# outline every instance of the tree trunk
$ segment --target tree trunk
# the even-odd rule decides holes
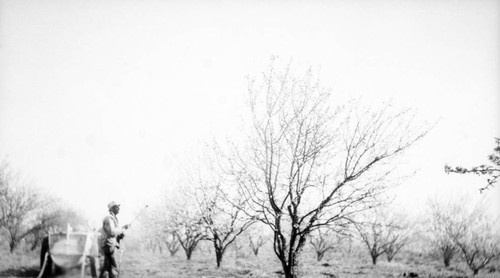
[[[299,257],[303,247],[305,240],[305,236],[302,238],[300,238],[296,248],[289,254],[289,259],[288,263],[282,263],[285,274],[285,278],[298,278],[299,276]]]
[[[372,257],[372,261],[373,265],[376,265],[378,257],[378,255],[374,254],[372,254],[371,257]]]
[[[189,259],[190,261],[192,254],[196,248],[198,243],[198,240],[197,242],[191,243],[187,243],[186,245],[182,245],[182,246],[185,251],[185,253],[188,261]]]
[[[290,272],[289,275],[291,275],[285,278],[295,278],[299,277],[298,261],[298,257],[296,252],[295,254],[292,255],[293,259],[292,258],[290,265],[289,263],[289,268]]]
[[[389,251],[391,252],[386,252],[388,262],[391,262],[393,259],[395,255],[395,252]]]
[[[186,253],[185,251],[187,259],[188,260],[190,260],[192,255],[193,250],[191,249],[186,249]]]
[[[444,265],[446,268],[450,266],[450,264],[452,257],[450,256],[445,255],[443,259]]]
[[[218,247],[215,251],[216,255],[216,261],[217,267],[218,269],[221,265],[223,255],[223,251],[219,248]]]
[[[443,261],[444,265],[446,268],[450,266],[451,261],[454,255],[455,250],[452,247],[446,246],[443,251]]]
[[[293,271],[292,267],[290,267],[286,270],[288,271],[285,271],[285,278],[297,278],[298,276],[298,274]]]
[[[299,271],[298,267],[299,263],[299,257],[303,247],[305,246],[306,238],[309,234],[309,232],[304,232],[299,235],[297,228],[293,228],[291,234],[290,239],[287,243],[283,234],[279,231],[275,231],[274,248],[275,253],[280,261],[286,278],[299,278]],[[279,225],[280,223],[278,218],[277,223],[278,229],[280,229]]]
[[[17,246],[17,242],[13,240],[12,239],[9,243],[9,244],[10,253],[14,253],[13,252]]]
[[[279,259],[282,265],[283,272],[285,276],[285,278],[298,278],[298,261],[296,256],[292,254],[292,260],[288,261],[287,260],[285,256],[278,256]]]
[[[283,271],[284,271],[285,278],[298,278],[297,268],[291,263],[282,262]]]
[[[317,255],[317,260],[318,262],[321,261],[324,256],[324,253],[326,252],[319,252],[318,250]]]

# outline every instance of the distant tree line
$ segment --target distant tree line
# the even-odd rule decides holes
[[[74,227],[85,223],[82,216],[74,210],[63,204],[60,200],[42,193],[36,187],[31,185],[23,179],[21,173],[13,170],[8,161],[5,158],[0,164],[0,240],[8,243],[9,252],[13,253],[18,247],[22,243],[26,244],[32,251],[39,247],[43,238],[48,235],[49,231],[53,231],[66,228],[68,223]]]

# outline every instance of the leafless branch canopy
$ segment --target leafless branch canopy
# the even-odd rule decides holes
[[[290,65],[281,72],[272,67],[259,78],[249,81],[249,113],[251,120],[248,130],[248,138],[245,147],[234,143],[227,150],[219,149],[219,164],[238,184],[238,194],[246,199],[246,212],[269,226],[275,233],[275,251],[278,257],[293,260],[295,249],[300,250],[308,234],[322,226],[343,225],[352,220],[352,216],[375,205],[375,199],[388,188],[388,178],[394,169],[393,159],[425,135],[427,131],[416,125],[413,110],[395,111],[390,104],[378,109],[363,109],[354,101],[341,106],[335,103],[329,90],[322,88],[310,69],[301,79],[293,76]]]

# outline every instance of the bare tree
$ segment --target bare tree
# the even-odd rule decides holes
[[[245,201],[233,188],[236,181],[225,178],[225,173],[217,166],[215,154],[214,150],[206,148],[199,154],[190,160],[190,165],[182,170],[183,174],[180,178],[184,194],[186,194],[187,198],[195,202],[197,212],[205,229],[204,240],[212,241],[214,249],[217,268],[221,266],[223,257],[228,247],[233,244],[238,237],[256,221],[242,211],[245,207]]]
[[[198,244],[205,236],[206,232],[206,228],[196,207],[195,200],[188,197],[182,189],[178,190],[167,195],[160,204],[150,206],[149,212],[140,219],[136,229],[141,235],[141,241],[144,246],[152,252],[163,252],[163,247],[166,246],[172,256],[182,247],[185,252],[187,260],[190,260]]]
[[[472,271],[474,275],[478,274],[480,270],[487,266],[491,261],[494,258],[500,255],[498,239],[493,239],[492,235],[479,231],[474,231],[465,238],[457,238],[456,243],[461,250],[467,264]],[[489,228],[488,226],[483,228]]]
[[[355,238],[353,234],[354,233],[348,233],[343,237],[339,247],[342,251],[341,251],[343,254],[352,255],[354,251],[358,248],[355,245]]]
[[[203,221],[202,216],[193,206],[195,202],[194,200],[189,201],[185,200],[182,202],[177,202],[177,204],[168,206],[171,213],[171,217],[169,221],[172,230],[186,254],[187,261],[191,259],[192,254],[201,240],[205,239],[206,235],[206,227]]]
[[[311,233],[310,238],[310,242],[314,249],[316,254],[317,261],[321,261],[323,258],[326,252],[334,249],[339,243],[339,239],[336,234],[332,229],[327,227],[318,229]]]
[[[163,254],[163,244],[164,244],[163,240],[161,236],[157,236],[156,238],[155,236],[156,245],[157,243],[158,249],[160,254]]]
[[[445,205],[435,201],[429,201],[428,206],[429,212],[427,213],[428,217],[426,220],[427,234],[426,238],[433,249],[436,250],[439,255],[442,259],[445,267],[449,267],[452,260],[459,251],[453,239],[453,235],[457,234],[456,230],[458,226],[456,217],[458,217],[462,207],[458,204],[451,204]]]
[[[21,240],[40,228],[32,223],[35,221],[35,212],[39,205],[39,196],[36,190],[22,183],[20,176],[12,171],[5,161],[0,166],[0,228],[5,231],[11,254],[13,252]]]
[[[197,183],[201,186],[197,188],[197,197],[202,219],[207,229],[206,239],[213,242],[216,258],[217,267],[220,267],[224,254],[228,246],[234,243],[237,237],[239,236],[254,223],[253,219],[240,210],[244,207],[244,200],[239,196],[229,196],[229,190],[222,191],[222,184],[224,181],[220,179],[219,180],[207,179],[215,184],[204,184],[204,180],[200,179]]]
[[[385,241],[385,253],[389,262],[393,260],[394,256],[402,250],[402,248],[406,246],[410,240],[411,237],[408,233],[408,226],[397,223],[393,223],[395,224],[384,227],[387,229]]]
[[[153,253],[156,253],[157,245],[157,244],[153,239],[149,238],[146,238],[141,242],[145,249]]]
[[[151,251],[155,252],[157,248],[161,254],[163,251],[163,247],[165,245],[171,256],[174,256],[180,248],[180,243],[176,234],[176,229],[173,220],[175,216],[172,214],[178,212],[175,210],[171,211],[166,204],[151,207],[150,212],[141,219],[144,224],[141,233],[146,236],[146,244]]]
[[[265,243],[266,242],[265,237],[259,234],[254,237],[251,235],[248,236],[249,242],[249,244],[255,256],[259,256],[258,255],[260,249]]]
[[[221,151],[225,169],[234,176],[239,186],[239,194],[246,197],[249,215],[254,215],[274,232],[274,251],[281,263],[286,278],[297,277],[299,256],[310,233],[319,227],[336,224],[341,221],[346,221],[357,213],[370,208],[375,200],[387,187],[387,183],[382,182],[394,169],[389,162],[408,148],[425,134],[413,122],[413,114],[409,111],[391,113],[390,105],[376,110],[367,109],[357,110],[354,104],[333,106],[329,91],[322,88],[309,70],[301,79],[293,77],[289,67],[280,72],[272,66],[260,79],[249,81],[249,99],[250,117],[249,135],[246,146],[235,144],[232,152]]]
[[[176,254],[180,247],[180,243],[175,235],[174,231],[166,231],[166,232],[164,235],[164,241],[169,252],[171,256],[174,256]]]
[[[357,230],[362,241],[366,247],[369,253],[372,260],[373,265],[377,264],[378,257],[385,253],[386,249],[384,237],[385,237],[383,224],[378,220],[372,222],[366,223],[356,223],[355,226]]]
[[[401,239],[400,235],[394,235],[391,240],[386,243],[385,252],[388,262],[391,262],[396,254],[405,246],[407,242],[405,240],[401,240]]]
[[[257,256],[261,247],[267,242],[269,238],[265,235],[263,230],[262,227],[258,227],[252,226],[248,232],[247,235],[249,242],[249,244],[251,248],[254,255]]]
[[[39,194],[37,188],[24,182],[20,174],[15,172],[10,168],[8,163],[4,160],[0,165],[0,231],[3,230],[9,244],[10,252],[13,252],[22,240],[31,245],[31,251],[35,250],[41,243],[44,237],[48,235],[49,231],[65,228],[69,224],[74,227],[81,226],[86,226],[87,223],[82,215],[78,212],[72,209],[70,205],[64,204],[61,200],[51,196]]]
[[[138,222],[135,226],[134,231],[139,234],[138,240],[143,247],[147,250],[153,253],[156,253],[156,251],[161,249],[161,245],[163,244],[162,237],[164,226],[166,222],[165,212],[163,207],[156,205],[150,206],[150,208],[148,213],[142,215],[142,217],[138,219]],[[128,237],[132,237],[136,235],[133,233],[128,235]]]
[[[472,271],[473,275],[477,275],[479,271],[488,265],[492,259],[500,255],[500,240],[498,228],[492,225],[492,223],[498,223],[498,219],[495,221],[487,216],[481,207],[478,207],[471,211],[462,210],[459,216],[457,224],[451,232],[450,230],[450,235],[462,254],[467,264]]]
[[[395,212],[394,208],[389,207],[384,209],[376,209],[364,215],[367,220],[354,224],[357,230],[363,243],[367,248],[372,259],[372,263],[375,265],[379,256],[385,254],[389,262],[391,262],[395,255],[405,246],[409,243],[411,237],[408,229],[409,225],[406,216],[399,212]]]
[[[187,260],[190,260],[192,255],[198,244],[205,236],[205,228],[201,221],[193,219],[187,218],[183,218],[177,217],[175,224],[176,228],[174,232],[181,246],[185,252]]]
[[[452,173],[467,174],[471,173],[479,175],[488,175],[486,186],[479,188],[480,192],[489,188],[493,186],[497,181],[500,175],[500,138],[495,138],[496,147],[494,148],[494,152],[488,156],[488,159],[492,165],[481,165],[474,167],[470,168],[460,167],[462,166],[452,167],[445,164],[445,173]]]

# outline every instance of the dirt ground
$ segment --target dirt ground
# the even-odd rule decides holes
[[[187,261],[181,249],[174,257],[167,254],[152,253],[135,250],[124,250],[120,278],[140,277],[165,278],[189,278],[193,277],[206,278],[237,278],[250,277],[265,278],[269,277],[276,278],[283,277],[280,264],[272,252],[261,252],[258,257],[250,253],[244,253],[233,250],[226,253],[221,268],[216,268],[214,254],[207,249],[194,252],[191,260]],[[391,277],[403,277],[404,272],[415,272],[421,277],[441,277],[445,278],[472,277],[471,272],[463,265],[458,263],[447,269],[443,268],[438,261],[434,262],[425,259],[407,255],[398,257],[392,262],[388,262],[382,256],[376,266],[372,265],[368,257],[348,256],[338,253],[327,254],[323,260],[318,262],[312,252],[304,252],[299,270],[302,278],[313,278],[360,277],[364,278]],[[39,268],[39,259],[36,253],[23,254],[19,252],[13,255],[0,251],[0,277],[37,277]],[[489,273],[491,267],[482,270],[476,278],[489,278],[500,277],[500,264],[497,260],[493,265],[495,272]],[[61,278],[72,277],[79,277],[80,269],[73,269],[65,274],[57,276]],[[87,277],[91,277],[87,268]]]

